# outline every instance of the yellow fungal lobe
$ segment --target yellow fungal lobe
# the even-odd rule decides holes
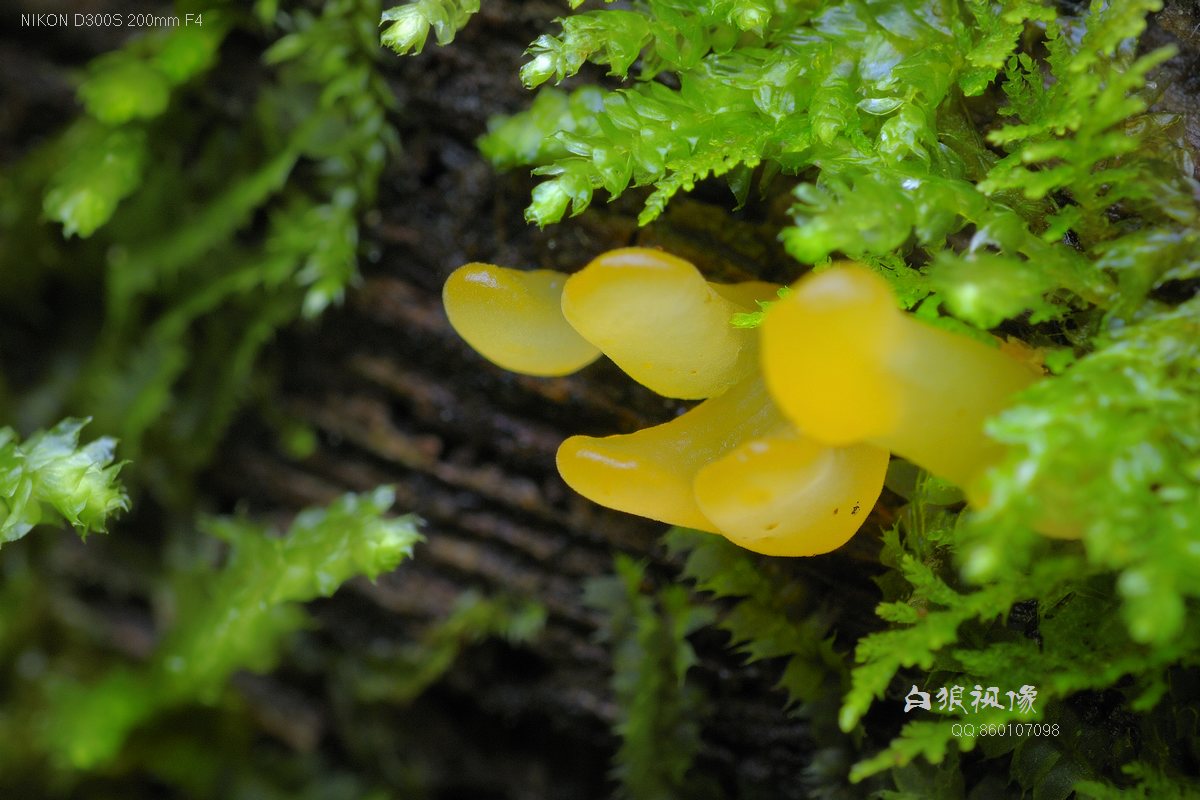
[[[713,532],[721,532],[700,510],[692,487],[697,473],[706,464],[724,454],[745,440],[790,427],[771,403],[760,377],[756,375],[742,381],[725,393],[705,401],[674,420],[629,434],[604,437],[572,436],[558,450],[557,463],[560,474],[572,489],[600,505],[668,523]]]
[[[886,351],[894,339],[899,320],[891,292],[856,269],[836,268],[796,283],[791,294],[771,306],[761,327],[763,368],[769,388],[783,411],[817,438],[836,444],[848,444],[884,434],[896,425],[898,413],[895,381],[883,371],[871,368],[870,363],[887,357]]]
[[[773,301],[778,299],[779,284],[760,281],[747,281],[734,284],[725,284],[712,282],[708,283],[709,287],[724,298],[738,307],[736,311],[759,311],[758,301]]]
[[[692,263],[660,251],[644,248],[623,248],[602,254],[568,279],[562,297],[562,313],[573,327],[635,380],[663,396],[694,400],[718,395],[757,370],[757,337],[754,331],[735,328],[729,323],[734,313],[757,310],[753,300],[774,298],[775,286],[760,281],[723,287],[708,283]]]
[[[579,335],[563,317],[561,305],[565,274],[549,270],[522,271],[481,263],[469,263],[451,273],[443,288],[443,304],[452,326],[469,345],[491,362],[510,371],[537,376],[561,376],[577,371],[599,357],[600,351]]]
[[[844,264],[797,281],[791,294],[772,306],[762,325],[762,359],[766,382],[776,403],[808,436],[839,446],[861,441],[885,448],[970,491],[977,476],[1002,455],[1002,447],[984,436],[983,422],[1006,406],[1013,396],[1036,378],[1024,364],[981,342],[924,324],[899,309],[884,279],[859,265]]]
[[[730,540],[746,549],[772,556],[806,556],[827,553],[846,543],[859,529],[881,493],[889,457],[886,450],[863,444],[841,447],[827,447],[791,431],[749,441],[701,469],[696,476],[694,490],[699,509]]]

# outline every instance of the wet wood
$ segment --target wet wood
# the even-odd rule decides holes
[[[571,493],[554,473],[554,451],[566,435],[625,432],[668,419],[684,407],[645,392],[603,361],[565,379],[533,379],[508,374],[483,361],[451,331],[440,306],[439,288],[451,269],[472,260],[573,271],[604,249],[635,244],[663,247],[693,260],[713,277],[787,280],[795,269],[775,241],[787,200],[765,201],[731,216],[729,197],[717,186],[675,200],[661,220],[642,230],[634,224],[641,200],[637,190],[609,206],[598,200],[586,215],[539,232],[522,221],[533,181],[523,174],[495,175],[472,149],[490,114],[522,108],[530,98],[515,82],[520,52],[558,5],[492,2],[454,46],[390,65],[401,106],[399,121],[405,152],[391,173],[369,236],[377,255],[348,304],[313,329],[291,335],[277,354],[288,371],[278,408],[320,432],[321,448],[302,462],[283,457],[260,429],[232,440],[222,467],[226,492],[250,495],[269,508],[323,502],[338,492],[389,483],[397,487],[399,507],[422,515],[426,540],[412,563],[372,585],[364,581],[321,607],[320,616],[336,645],[352,653],[367,633],[347,620],[399,616],[401,634],[413,635],[442,616],[458,594],[468,589],[537,598],[550,612],[546,634],[519,655],[495,644],[469,650],[445,681],[417,705],[423,721],[436,720],[430,740],[471,738],[468,774],[454,774],[437,746],[425,756],[443,767],[444,790],[464,782],[495,797],[604,797],[611,789],[604,776],[615,743],[608,731],[614,711],[608,685],[609,653],[592,641],[599,618],[581,603],[584,580],[610,572],[613,552],[647,558],[657,581],[671,581],[678,572],[659,546],[663,527],[596,507]],[[733,794],[802,798],[816,743],[803,725],[782,712],[782,696],[771,690],[779,664],[742,667],[715,633],[697,639],[702,659],[698,677],[714,696],[701,764]],[[885,505],[851,547],[829,557],[790,562],[796,580],[828,596],[844,646],[874,625],[876,593],[869,579],[878,530],[891,519]],[[496,730],[504,736],[537,729],[534,751],[479,740],[472,730]],[[489,774],[482,764],[507,765]]]
[[[796,270],[775,240],[788,202],[783,190],[734,214],[725,189],[706,185],[674,200],[664,218],[644,229],[635,224],[643,194],[635,190],[609,206],[601,196],[586,214],[540,232],[522,221],[533,180],[522,172],[497,176],[473,147],[491,115],[525,108],[531,97],[516,80],[523,50],[565,7],[561,2],[490,0],[454,45],[407,59],[381,56],[394,90],[403,149],[386,176],[377,208],[364,232],[363,280],[342,308],[281,338],[269,358],[284,377],[270,415],[249,412],[236,426],[202,485],[217,502],[285,520],[298,509],[382,484],[396,486],[398,510],[420,514],[426,539],[411,563],[373,583],[361,581],[311,608],[318,624],[276,676],[237,679],[256,724],[296,752],[320,753],[331,765],[366,771],[384,785],[406,786],[405,764],[421,763],[433,798],[588,798],[608,796],[614,707],[608,686],[610,653],[593,639],[600,617],[581,602],[584,581],[611,571],[614,552],[647,559],[654,582],[675,581],[679,571],[661,549],[662,526],[598,508],[568,491],[554,471],[554,449],[570,433],[623,433],[672,418],[686,406],[653,396],[603,361],[562,380],[509,375],[479,358],[450,330],[440,305],[440,286],[451,270],[470,260],[573,271],[604,250],[634,244],[662,247],[693,260],[715,278],[787,280]],[[806,797],[805,773],[818,746],[805,725],[782,712],[783,695],[771,690],[779,664],[742,666],[717,632],[696,636],[701,663],[695,676],[713,696],[700,765],[733,796]],[[447,676],[414,704],[363,708],[341,697],[340,664],[419,638],[468,590],[536,599],[548,610],[548,626],[539,640],[521,648],[495,641],[469,646]],[[1,40],[0,159],[15,158],[74,112],[68,68],[116,42],[112,31],[64,40],[56,52]],[[782,566],[828,600],[843,648],[874,624],[875,590],[869,580],[877,530],[889,520],[887,506],[877,509],[874,526],[837,554]],[[1155,19],[1144,46],[1174,43],[1182,52],[1164,71],[1161,109],[1177,112],[1193,150],[1200,141],[1197,5],[1179,0]],[[89,618],[84,624],[132,659],[145,659],[154,648],[151,620],[121,604],[83,603],[66,598],[56,614]],[[151,588],[123,575],[118,557],[98,564],[68,547],[55,575],[80,584],[104,583],[115,596],[146,596]],[[280,416],[310,427],[319,435],[317,451],[302,459],[287,454],[273,426]]]

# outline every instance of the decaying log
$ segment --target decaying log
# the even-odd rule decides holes
[[[521,219],[533,181],[524,174],[496,175],[472,148],[491,114],[521,109],[530,99],[515,79],[521,51],[560,9],[555,3],[490,2],[454,45],[389,65],[398,99],[404,153],[390,173],[369,237],[378,253],[346,307],[286,339],[277,355],[288,370],[278,407],[321,433],[319,452],[298,463],[280,454],[260,432],[231,438],[217,482],[230,497],[249,495],[268,508],[294,508],[386,482],[398,487],[398,505],[424,517],[426,539],[413,562],[372,585],[364,581],[318,608],[326,636],[350,653],[365,645],[382,616],[403,620],[386,628],[410,636],[439,617],[465,588],[537,598],[550,612],[545,636],[521,652],[494,644],[470,649],[444,682],[412,709],[429,736],[405,740],[442,769],[437,786],[479,797],[603,797],[612,789],[604,777],[614,747],[607,653],[592,640],[598,617],[580,602],[583,581],[611,571],[612,554],[620,550],[649,560],[656,580],[669,581],[678,573],[661,548],[662,526],[598,508],[571,493],[554,473],[554,451],[566,434],[627,432],[669,418],[683,408],[639,388],[604,360],[571,377],[545,380],[514,376],[486,363],[451,332],[440,306],[440,286],[451,270],[471,260],[574,271],[602,250],[634,244],[660,246],[693,260],[708,274],[729,280],[751,277],[786,280],[794,268],[776,242],[787,197],[759,201],[731,217],[727,193],[711,186],[674,201],[662,220],[639,230],[637,193],[541,232]],[[806,727],[782,712],[782,695],[771,690],[778,664],[742,666],[716,632],[699,636],[700,678],[715,696],[701,760],[734,796],[804,797],[803,773],[817,746]],[[881,508],[865,533],[838,554],[788,563],[797,580],[828,596],[840,641],[848,643],[874,624],[870,561],[887,508]],[[399,730],[412,728],[410,712],[395,710]]]
[[[730,215],[728,193],[708,185],[675,200],[661,221],[637,228],[638,192],[541,232],[525,224],[522,216],[533,182],[525,173],[496,175],[472,144],[492,114],[523,109],[531,99],[516,79],[523,50],[566,6],[546,0],[489,0],[454,45],[407,59],[383,57],[397,99],[402,151],[386,175],[377,211],[368,222],[362,282],[343,307],[279,339],[269,357],[284,376],[273,411],[312,427],[320,435],[317,451],[303,460],[287,456],[267,422],[251,411],[235,426],[202,486],[222,503],[281,517],[349,491],[391,483],[397,490],[397,511],[415,511],[426,521],[414,561],[372,583],[360,580],[312,609],[319,625],[282,673],[267,679],[242,676],[236,682],[261,727],[294,751],[317,752],[334,765],[374,771],[385,785],[405,786],[407,764],[420,763],[432,797],[587,799],[608,796],[614,708],[608,685],[609,653],[593,639],[600,618],[581,601],[584,580],[611,572],[614,551],[647,559],[653,581],[670,582],[679,572],[661,548],[662,526],[599,508],[570,493],[554,472],[554,449],[567,434],[626,432],[673,417],[685,406],[653,396],[603,360],[571,378],[533,379],[510,375],[483,361],[450,330],[440,306],[440,285],[452,269],[471,260],[573,271],[603,250],[633,244],[659,246],[693,260],[712,277],[786,280],[795,272],[775,239],[788,201],[777,194]],[[702,764],[734,797],[806,797],[803,774],[818,746],[805,725],[783,713],[776,664],[743,666],[718,632],[706,631],[695,638],[702,660],[696,674],[714,700],[705,724]],[[544,635],[526,647],[490,642],[470,646],[447,676],[411,706],[379,706],[366,717],[349,716],[327,677],[340,660],[418,637],[470,589],[538,600],[550,615]],[[72,101],[60,53],[34,49],[5,39],[0,50],[0,84],[5,87],[0,158],[24,153],[27,139],[48,134]],[[795,579],[827,598],[841,646],[871,627],[875,594],[869,578],[883,507],[865,533],[837,554],[787,563]],[[1162,107],[1185,113],[1190,144],[1200,143],[1195,64],[1200,63],[1195,2],[1170,2],[1145,41],[1180,45]],[[73,604],[67,599],[60,614],[92,614],[99,632],[134,657],[145,657],[154,644],[148,620],[100,602]],[[89,562],[67,547],[57,574],[138,597],[149,590],[119,573],[120,558]],[[30,71],[39,75],[40,89],[11,78]]]
[[[316,608],[330,647],[351,653],[380,636],[413,636],[444,615],[458,594],[469,588],[538,599],[550,615],[543,637],[522,651],[492,643],[470,648],[445,680],[410,709],[380,710],[400,731],[425,730],[404,743],[422,751],[441,791],[460,789],[475,797],[604,797],[612,790],[605,776],[614,750],[608,652],[592,640],[599,618],[581,602],[584,580],[611,572],[617,550],[650,560],[655,579],[668,582],[678,573],[661,548],[663,526],[599,508],[568,491],[554,470],[554,450],[566,435],[626,432],[668,419],[685,407],[642,390],[606,361],[564,379],[515,377],[485,362],[452,332],[440,307],[440,286],[451,270],[471,260],[573,271],[604,250],[633,244],[659,246],[693,259],[708,273],[731,281],[755,276],[784,279],[791,268],[775,238],[784,204],[760,202],[731,224],[725,190],[677,200],[659,224],[637,229],[638,196],[593,208],[584,216],[540,232],[522,221],[532,182],[526,174],[497,175],[473,150],[490,114],[522,108],[530,98],[516,80],[521,51],[559,8],[556,4],[490,2],[454,45],[389,65],[401,110],[398,115],[403,151],[390,173],[367,239],[379,257],[364,266],[365,279],[343,308],[281,342],[276,355],[286,374],[276,409],[318,431],[321,445],[313,456],[296,462],[279,451],[268,433],[248,419],[231,438],[211,481],[226,498],[247,498],[264,510],[292,509],[384,483],[397,486],[397,509],[415,511],[427,522],[414,561],[373,584],[363,581]],[[801,774],[814,747],[804,725],[783,713],[784,695],[770,690],[779,665],[744,668],[724,647],[724,635],[712,631],[697,638],[704,659],[700,679],[717,700],[706,726],[703,762],[731,788],[771,797],[804,797]],[[854,556],[840,555],[796,567],[817,576],[823,591],[837,591],[838,575],[854,574]],[[862,577],[846,581],[845,607],[868,611],[873,605],[870,584]],[[328,719],[327,741],[354,736]]]

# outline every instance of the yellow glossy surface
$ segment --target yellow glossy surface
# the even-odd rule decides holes
[[[889,457],[887,451],[865,444],[837,448],[825,446],[791,431],[749,441],[699,470],[694,484],[695,496],[700,510],[727,538],[746,549],[772,556],[808,556],[830,552],[847,542],[860,528],[881,493]]]
[[[600,351],[580,336],[563,317],[560,305],[566,274],[548,270],[521,271],[482,263],[470,263],[453,272],[443,287],[443,303],[452,326],[469,345],[491,362],[510,371],[537,376],[561,376],[577,371],[599,357]]]
[[[746,440],[790,427],[771,403],[760,377],[753,375],[723,394],[705,401],[672,421],[630,434],[604,437],[573,436],[564,442],[557,453],[558,472],[572,489],[600,505],[668,523],[713,532],[721,532],[699,509],[692,486],[698,470]]]
[[[761,281],[748,281],[732,284],[727,284],[712,282],[708,282],[709,287],[724,298],[737,306],[736,311],[759,311],[758,301],[762,300],[773,301],[778,299],[777,293],[780,288],[779,284]]]
[[[798,281],[790,295],[770,308],[762,327],[762,359],[767,385],[780,409],[811,437],[834,445],[867,442],[892,451],[969,491],[979,473],[1000,458],[1003,449],[984,435],[983,421],[1003,409],[1015,394],[1037,378],[1028,367],[997,349],[969,338],[931,327],[900,311],[884,279],[861,266],[845,264]]]
[[[602,254],[567,280],[562,299],[562,312],[573,327],[635,380],[663,396],[694,400],[719,394],[757,370],[757,332],[733,327],[730,322],[733,313],[757,310],[754,300],[774,298],[775,286],[758,282],[717,287],[707,282],[692,263],[660,251],[644,248],[623,248]]]

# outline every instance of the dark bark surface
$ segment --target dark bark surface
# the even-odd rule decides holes
[[[451,270],[471,260],[572,271],[603,250],[633,244],[657,245],[692,258],[712,274],[786,274],[772,224],[746,219],[731,226],[724,208],[682,200],[664,222],[645,231],[636,229],[636,196],[541,233],[522,221],[532,182],[525,174],[496,175],[473,148],[490,114],[518,110],[530,99],[516,78],[522,50],[561,8],[552,3],[490,3],[453,46],[389,64],[400,107],[398,120],[404,151],[390,172],[369,235],[378,257],[345,308],[282,342],[278,356],[286,371],[279,407],[319,431],[322,445],[313,457],[297,463],[271,450],[249,420],[242,435],[233,437],[214,480],[229,498],[248,495],[265,508],[293,508],[326,501],[342,491],[390,483],[398,488],[397,508],[414,510],[425,519],[425,541],[410,564],[372,585],[363,581],[321,606],[317,613],[330,647],[352,654],[380,635],[413,636],[444,613],[466,588],[536,598],[550,613],[545,635],[523,652],[499,644],[470,648],[442,684],[411,708],[378,710],[405,748],[433,771],[439,797],[607,797],[613,706],[608,686],[609,654],[592,640],[598,618],[581,603],[584,580],[610,572],[615,550],[650,558],[661,581],[675,573],[659,548],[662,526],[598,508],[571,493],[556,475],[553,453],[566,434],[627,432],[669,418],[682,407],[638,388],[611,364],[600,363],[573,377],[549,380],[513,376],[483,361],[452,332],[441,309],[440,286]],[[782,713],[783,696],[769,691],[772,669],[739,671],[717,635],[704,637],[707,679],[719,699],[706,735],[705,760],[730,783],[764,796],[803,796],[798,777],[812,746],[803,727]],[[325,738],[353,741],[354,730],[341,729]]]
[[[573,494],[556,475],[553,453],[566,435],[627,432],[668,419],[684,407],[643,390],[604,360],[574,376],[555,380],[515,376],[486,363],[452,332],[441,308],[440,287],[451,270],[469,261],[574,271],[603,250],[635,244],[661,247],[692,259],[710,276],[786,278],[791,268],[776,240],[781,205],[761,204],[731,219],[725,189],[677,200],[659,224],[637,229],[638,193],[609,206],[600,201],[583,216],[541,232],[522,221],[533,182],[525,173],[497,175],[473,148],[490,115],[523,109],[530,97],[516,79],[522,51],[561,9],[556,3],[491,2],[451,46],[387,64],[400,106],[397,118],[404,150],[390,171],[368,237],[373,255],[346,306],[281,342],[276,356],[286,372],[277,406],[320,432],[321,448],[307,460],[293,461],[271,446],[269,436],[248,419],[231,440],[211,481],[227,498],[249,497],[264,509],[292,509],[384,483],[397,486],[398,506],[424,517],[426,540],[411,563],[371,585],[364,580],[318,608],[322,636],[333,649],[353,654],[380,636],[411,636],[441,617],[465,588],[537,598],[550,616],[544,636],[521,652],[500,644],[470,648],[442,684],[410,709],[378,709],[392,733],[423,754],[441,796],[589,798],[612,793],[606,775],[614,748],[608,652],[592,640],[599,617],[581,602],[585,579],[611,572],[614,551],[649,558],[655,579],[668,582],[677,573],[660,546],[663,526],[600,508]],[[705,767],[722,778],[731,796],[803,797],[802,774],[814,745],[804,726],[783,713],[784,695],[771,691],[779,665],[743,669],[716,632],[700,635],[701,677],[717,701],[705,728]],[[838,598],[834,606],[869,615],[874,593],[853,552],[787,565],[803,580]],[[356,733],[326,718],[326,738],[349,744]]]
[[[639,388],[604,360],[567,379],[537,379],[511,375],[482,360],[452,332],[440,307],[440,286],[451,270],[469,261],[574,271],[604,249],[632,245],[658,246],[693,260],[710,276],[787,280],[794,268],[776,242],[786,196],[730,216],[728,192],[715,185],[676,200],[660,221],[638,229],[639,192],[541,232],[522,221],[533,180],[524,173],[496,175],[473,148],[490,115],[523,109],[530,99],[516,78],[522,51],[562,8],[556,3],[490,2],[452,46],[387,64],[400,106],[398,120],[404,151],[390,172],[368,237],[375,253],[347,306],[282,342],[278,356],[286,371],[279,407],[320,431],[322,445],[311,458],[297,463],[274,451],[250,420],[226,451],[216,482],[229,498],[250,496],[267,508],[295,508],[386,482],[398,486],[398,506],[424,517],[426,541],[412,563],[372,585],[361,582],[319,608],[323,636],[333,648],[354,654],[380,635],[411,636],[443,615],[458,594],[470,587],[537,598],[550,612],[546,633],[526,651],[491,644],[469,649],[444,682],[410,709],[379,709],[384,725],[432,771],[439,796],[603,798],[612,791],[605,777],[616,742],[609,732],[614,710],[608,686],[610,654],[592,641],[598,617],[581,603],[584,580],[610,572],[615,551],[647,558],[658,581],[678,574],[661,549],[662,526],[599,508],[567,490],[554,470],[554,452],[565,435],[626,432],[672,417],[682,407]],[[705,730],[701,767],[720,778],[730,797],[806,797],[804,772],[820,743],[782,710],[783,695],[771,690],[779,664],[743,667],[715,632],[696,640],[702,659],[699,678],[715,699]],[[882,506],[852,546],[830,556],[789,562],[781,567],[828,599],[840,639],[847,647],[870,625],[875,599],[870,559],[886,509]],[[1146,43],[1176,42],[1183,52],[1164,74],[1163,108],[1183,114],[1191,143],[1200,142],[1195,109],[1196,41],[1184,22],[1191,11],[1176,5],[1154,27]],[[328,719],[325,745],[354,747],[355,729]]]
[[[608,686],[610,655],[593,640],[599,617],[581,603],[584,580],[611,572],[614,551],[647,558],[654,581],[672,581],[678,570],[661,549],[662,526],[599,508],[572,494],[555,474],[554,452],[565,435],[626,432],[668,419],[683,407],[642,390],[604,361],[566,379],[516,377],[483,361],[452,332],[440,307],[440,286],[451,270],[470,260],[573,271],[604,250],[632,244],[658,246],[693,260],[711,277],[788,279],[795,270],[776,242],[786,196],[730,215],[728,193],[712,186],[675,200],[662,219],[646,229],[637,228],[638,193],[542,232],[525,225],[522,216],[533,182],[525,173],[496,175],[472,144],[492,114],[523,109],[531,98],[516,79],[522,51],[565,7],[559,2],[491,0],[452,46],[407,59],[383,59],[398,101],[397,121],[403,148],[385,177],[377,212],[368,221],[362,283],[343,307],[277,341],[270,360],[282,377],[275,410],[317,430],[320,447],[305,460],[288,457],[267,424],[253,413],[239,421],[202,485],[220,501],[283,517],[302,507],[386,483],[397,487],[397,507],[423,516],[425,540],[411,563],[372,584],[361,580],[312,608],[318,624],[290,665],[276,677],[238,679],[261,727],[289,749],[312,753],[400,788],[412,779],[405,764],[420,763],[435,798],[587,798],[608,796],[614,708]],[[783,696],[771,690],[779,665],[741,666],[718,633],[704,632],[696,639],[702,660],[697,676],[715,701],[705,724],[701,765],[737,797],[805,797],[803,774],[820,742],[782,710]],[[545,633],[527,648],[492,642],[470,646],[447,676],[414,704],[347,711],[331,678],[338,664],[382,645],[415,639],[469,589],[538,599],[550,613]],[[108,44],[67,32],[38,46],[7,37],[0,42],[1,115],[0,159],[9,159],[66,119],[72,93],[64,71]],[[774,564],[827,600],[843,648],[871,626],[875,595],[869,576],[878,530],[889,514],[885,502],[852,545],[830,556]],[[1165,72],[1162,108],[1184,114],[1190,145],[1200,145],[1198,8],[1194,2],[1175,2],[1158,16],[1145,43],[1175,42],[1182,52]],[[110,628],[130,652],[145,652],[153,642],[142,626],[114,614]]]

